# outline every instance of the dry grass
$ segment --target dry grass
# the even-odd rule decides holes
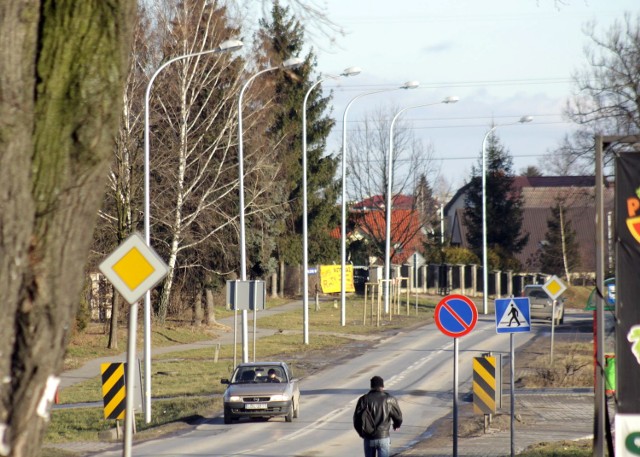
[[[592,342],[576,341],[555,341],[553,364],[551,364],[550,349],[550,343],[546,342],[541,338],[537,338],[528,349],[516,355],[516,365],[522,374],[520,378],[516,380],[517,387],[530,388],[565,387],[592,387],[594,382],[593,367],[593,346]],[[537,348],[536,343],[541,343]]]
[[[115,356],[126,352],[128,341],[128,328],[124,325],[118,327],[117,348],[111,349],[107,347],[109,339],[108,326],[104,323],[93,322],[89,324],[86,330],[81,333],[75,333],[67,347],[64,364],[64,370],[69,370],[77,368],[89,360],[102,357]],[[152,326],[151,342],[153,347],[159,347],[178,344],[183,344],[209,340],[215,337],[217,331],[215,327],[211,328],[202,326],[198,327],[171,322],[164,326]],[[136,333],[136,347],[141,347],[143,343],[144,332],[140,325]]]

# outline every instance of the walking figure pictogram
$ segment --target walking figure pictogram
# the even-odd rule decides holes
[[[512,302],[511,307],[509,313],[507,314],[511,316],[508,325],[510,328],[512,323],[514,319],[518,326],[522,325],[518,319],[518,315],[519,313],[517,309]]]

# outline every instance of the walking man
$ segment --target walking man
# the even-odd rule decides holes
[[[384,391],[384,380],[379,376],[373,376],[370,381],[370,391],[359,398],[354,413],[353,420],[354,428],[364,441],[364,457],[390,457],[390,436],[389,429],[392,424],[394,430],[399,429],[402,423],[402,414],[396,398]]]

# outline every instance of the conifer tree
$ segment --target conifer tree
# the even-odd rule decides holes
[[[278,179],[282,209],[281,217],[276,221],[280,226],[281,233],[276,239],[276,255],[279,261],[287,263],[300,262],[302,257],[302,108],[305,95],[311,86],[318,80],[314,73],[317,63],[315,56],[311,50],[304,58],[304,63],[292,72],[278,72],[274,74],[275,82],[272,107],[273,117],[266,135],[275,149],[280,170]],[[323,97],[320,84],[311,93],[307,101],[307,192],[309,259],[311,263],[337,259],[339,242],[329,236],[330,230],[339,224],[339,215],[335,204],[338,190],[334,178],[337,167],[337,158],[325,155],[326,140],[335,122],[326,113],[331,97]],[[258,38],[262,50],[272,66],[293,57],[300,57],[304,43],[304,28],[299,21],[292,17],[288,8],[282,6],[276,1],[272,7],[270,21],[262,20]]]
[[[518,189],[513,188],[514,175],[513,170],[513,160],[508,151],[501,145],[497,136],[493,133],[489,136],[487,144],[486,195],[487,241],[488,248],[496,253],[500,259],[499,265],[489,265],[493,268],[510,269],[516,269],[520,267],[514,255],[522,250],[528,241],[529,234],[522,234],[523,207],[523,198]],[[482,169],[480,163],[477,167],[473,167],[471,180],[465,198],[465,211],[464,216],[467,229],[467,240],[473,252],[480,257],[482,253]]]

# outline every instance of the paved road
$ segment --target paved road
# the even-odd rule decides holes
[[[546,442],[569,441],[593,438],[594,394],[588,389],[556,389],[535,391],[525,390],[516,392],[516,402],[513,440],[515,453],[519,453],[531,445]],[[501,411],[502,415],[498,429],[494,423],[485,434],[482,429],[467,437],[458,437],[458,457],[493,457],[510,455],[512,435],[510,431],[509,400],[508,392]],[[422,441],[414,446],[399,453],[397,457],[423,457],[452,456],[451,421],[448,416],[439,424],[438,431],[430,428],[425,434]],[[461,422],[472,417],[471,408],[465,408],[466,413]]]
[[[360,455],[359,441],[351,430],[350,417],[354,399],[365,389],[363,385],[373,370],[378,370],[387,380],[388,389],[397,394],[407,410],[408,418],[405,427],[393,437],[393,448],[398,456],[424,456],[451,455],[452,438],[446,435],[447,421],[451,420],[451,396],[446,381],[438,387],[421,385],[419,378],[424,377],[427,364],[431,365],[429,377],[449,379],[451,368],[451,348],[445,345],[436,346],[425,343],[418,347],[415,336],[401,334],[380,346],[386,358],[370,354],[363,365],[345,378],[345,366],[339,366],[329,370],[316,379],[312,377],[302,384],[305,401],[302,407],[302,420],[295,422],[296,430],[291,430],[291,424],[275,421],[264,423],[245,422],[234,425],[233,429],[224,426],[218,417],[210,418],[190,432],[173,439],[182,442],[202,439],[202,443],[209,443],[218,436],[233,443],[232,434],[237,436],[236,445],[243,444],[247,433],[267,426],[269,443],[275,440],[290,444],[276,455]],[[516,413],[520,420],[516,422],[514,439],[517,452],[532,443],[589,437],[591,433],[593,420],[593,395],[587,391],[521,391],[516,393]],[[486,456],[509,455],[511,437],[508,429],[500,431],[495,430],[458,440],[458,456]],[[237,455],[274,456],[272,446],[239,447],[205,451],[209,456]],[[119,455],[123,446],[109,443],[73,443],[63,447],[80,453],[113,450],[104,455]],[[396,373],[384,369],[392,366],[389,360],[397,359],[404,352],[421,353],[406,372]],[[188,455],[194,452],[175,449],[170,451],[165,443],[159,447],[145,450],[144,446],[134,445],[134,455]],[[88,366],[64,374],[62,379],[69,383],[96,376],[99,369]],[[481,317],[480,321],[484,320],[485,332],[477,332],[481,340],[493,335],[491,317]],[[231,331],[214,340],[194,345],[200,347],[234,339]],[[344,398],[340,406],[327,404],[327,396]],[[278,312],[301,306],[299,301],[270,311]],[[186,348],[182,345],[175,347],[154,349],[168,352]],[[469,404],[461,403],[461,421]],[[508,412],[508,394],[502,410]],[[434,358],[437,351],[444,355],[443,359]],[[469,392],[469,387],[461,386],[460,392]],[[481,351],[492,349],[482,344]],[[316,415],[310,414],[315,408],[320,412]],[[469,357],[476,355],[469,349]],[[468,372],[460,380],[470,377]],[[422,445],[413,446],[422,439]],[[328,445],[318,447],[318,442]],[[336,434],[345,434],[341,439]],[[437,431],[438,435],[428,438]],[[196,454],[204,450],[200,447]],[[302,448],[306,453],[300,454]]]
[[[450,413],[452,401],[455,340],[442,334],[433,323],[417,329],[388,336],[366,352],[344,364],[331,366],[302,380],[300,384],[303,395],[300,418],[291,423],[276,419],[266,422],[246,421],[226,426],[219,416],[209,418],[194,429],[181,435],[134,445],[133,454],[138,457],[203,455],[212,456],[248,455],[255,456],[355,456],[361,453],[362,442],[351,428],[353,409],[358,396],[367,391],[370,376],[378,374],[385,378],[386,389],[396,395],[401,403],[405,420],[401,429],[393,434],[392,448],[398,452],[411,446],[434,421]],[[482,316],[474,330],[459,341],[459,376],[462,392],[468,392],[472,358],[483,352],[507,352],[509,339],[495,333],[495,324],[491,316]],[[116,449],[102,455],[116,455],[120,451]],[[524,335],[519,340],[523,344],[528,337]]]

